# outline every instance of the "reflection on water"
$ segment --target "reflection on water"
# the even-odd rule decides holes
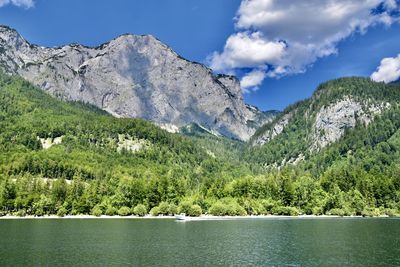
[[[400,219],[356,219],[346,218],[308,219],[287,218],[283,219],[246,219],[226,221],[202,221],[178,222],[173,220],[103,219],[5,220],[0,220],[0,265],[38,265],[61,266],[114,265],[181,266],[214,266],[218,265],[229,266],[400,266]]]

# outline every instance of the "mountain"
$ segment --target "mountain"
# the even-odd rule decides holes
[[[199,63],[188,61],[177,54],[169,47],[150,35],[137,36],[129,34],[123,35],[97,47],[88,47],[77,44],[73,44],[55,48],[47,48],[30,44],[15,30],[5,26],[0,26],[0,64],[6,73],[17,74],[54,96],[68,101],[82,101],[99,107],[116,117],[139,118],[151,121],[170,131],[176,131],[181,127],[195,123],[213,133],[245,141],[251,137],[257,128],[274,117],[270,115],[266,116],[259,110],[244,103],[239,81],[234,76],[214,75],[210,69]]]
[[[0,134],[0,174],[10,174],[17,175],[27,173],[34,175],[40,174],[47,178],[63,178],[71,181],[75,176],[80,176],[85,179],[102,179],[106,177],[117,177],[123,173],[142,175],[146,172],[148,176],[177,171],[189,180],[193,169],[199,170],[205,161],[209,166],[216,165],[224,166],[233,171],[242,165],[239,161],[228,158],[237,149],[231,149],[233,143],[243,147],[242,142],[232,140],[228,138],[218,137],[208,133],[208,146],[198,143],[195,139],[183,135],[170,133],[142,119],[116,118],[95,106],[80,102],[66,102],[52,97],[21,78],[0,74],[0,126],[2,130]],[[216,144],[223,142],[229,147],[230,152],[222,145]],[[220,168],[213,168],[211,173]]]
[[[155,173],[166,167],[164,171],[173,169],[173,164],[179,162],[182,166],[186,164],[193,167],[209,157],[205,151],[183,136],[171,134],[150,123],[140,119],[118,119],[92,105],[75,102],[63,102],[46,94],[20,78],[0,75],[0,126],[2,130],[0,134],[0,173],[42,175],[47,178],[63,178],[71,181],[76,175],[86,180],[104,178],[110,175],[121,175],[120,171],[141,173],[148,169]]]
[[[0,73],[0,215],[90,214],[97,215],[161,214],[165,215],[181,213],[196,216],[205,213],[216,215],[274,214],[281,215],[313,214],[360,215],[370,216],[400,214],[400,85],[377,83],[365,78],[354,77],[337,79],[321,84],[310,98],[290,106],[282,112],[261,112],[257,108],[244,104],[237,78],[230,76],[215,76],[204,66],[184,60],[153,37],[126,35],[96,48],[73,45],[57,48],[42,48],[28,43],[15,31],[2,26],[0,33],[0,60],[6,74]],[[178,131],[183,134],[173,134],[147,121],[150,120],[171,131]],[[246,140],[258,128],[248,144],[234,139]],[[262,127],[258,127],[262,121],[268,121]],[[125,117],[137,116],[146,120]],[[175,67],[181,67],[179,76]],[[194,86],[202,90],[192,90]]]
[[[321,84],[310,98],[290,106],[272,122],[262,126],[251,139],[251,146],[242,153],[242,159],[252,164],[262,165],[267,173],[276,173],[281,176],[278,187],[290,193],[288,199],[285,194],[281,196],[288,203],[295,202],[305,213],[316,214],[321,213],[341,215],[351,214],[378,215],[386,209],[400,210],[400,85],[377,83],[367,78],[350,77],[333,80]]]
[[[273,164],[280,166],[290,163],[296,164],[314,155],[322,154],[326,149],[338,143],[345,144],[350,133],[371,129],[389,113],[396,112],[399,107],[400,99],[400,86],[392,84],[377,83],[365,78],[350,77],[334,80],[321,84],[310,98],[290,106],[272,121],[259,128],[250,141],[253,146],[265,156],[258,156],[268,165]],[[362,144],[360,145],[352,149],[362,149]],[[359,136],[360,141],[365,136]],[[396,125],[396,121],[390,121]]]
[[[254,136],[252,145],[215,135],[196,124],[185,126],[183,134],[172,134],[142,119],[116,118],[95,106],[80,102],[66,102],[52,97],[20,77],[0,74],[0,215],[42,215],[55,214],[62,216],[67,214],[120,215],[171,214],[184,213],[195,216],[205,213],[216,215],[303,214],[369,215],[397,215],[400,209],[400,126],[399,87],[375,83],[361,78],[340,79],[323,84],[310,99],[289,107],[280,117],[260,130],[260,136],[273,129],[288,114],[292,114],[282,131],[262,145],[256,145]],[[332,141],[321,132],[316,136],[318,118],[331,122],[336,133],[342,133],[335,128],[338,120],[347,127],[339,139]],[[343,113],[347,116],[332,116]]]
[[[230,179],[250,173],[249,168],[234,158],[228,158],[236,151],[232,144],[243,145],[243,143],[225,138],[220,138],[210,135],[215,140],[208,140],[208,148],[186,136],[170,133],[142,119],[116,118],[95,106],[79,102],[65,102],[50,96],[21,78],[0,74],[0,161],[0,217],[6,205],[6,210],[23,209],[27,212],[35,212],[32,200],[39,201],[50,193],[44,189],[55,181],[59,181],[64,188],[72,183],[80,187],[95,186],[99,190],[83,195],[79,193],[72,198],[79,198],[83,201],[78,205],[64,198],[67,192],[61,192],[64,197],[51,205],[61,205],[74,213],[90,213],[93,205],[104,196],[107,201],[122,201],[128,206],[144,203],[152,207],[165,200],[178,202],[190,191],[209,181],[214,181],[229,174]],[[17,193],[5,193],[9,181],[17,186],[10,189]],[[10,202],[3,200],[11,196],[18,197]],[[118,190],[124,190],[124,194],[118,196]],[[35,193],[27,195],[27,191]],[[57,208],[52,206],[53,212]]]

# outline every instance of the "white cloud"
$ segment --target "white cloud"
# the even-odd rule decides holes
[[[26,8],[30,8],[34,6],[34,1],[32,0],[0,0],[0,7],[2,7],[10,4],[19,7]]]
[[[241,79],[240,84],[242,88],[245,92],[255,91],[258,90],[258,85],[260,85],[265,78],[266,77],[266,73],[264,70],[254,69],[254,70],[250,72]]]
[[[391,82],[398,80],[400,77],[400,53],[397,57],[391,58],[384,58],[380,63],[380,65],[375,72],[371,75],[371,79],[375,81],[388,83]]]
[[[304,44],[339,41],[356,30],[364,30],[373,23],[377,21],[385,13],[372,15],[370,11],[383,2],[387,3],[386,7],[392,9],[397,7],[397,4],[391,0],[387,1],[377,0],[310,0],[304,1],[282,0],[243,0],[239,9],[237,19],[236,25],[238,29],[246,29],[253,28],[261,30],[267,36],[273,39],[276,38],[283,39],[289,42],[296,42]]]
[[[222,70],[238,68],[250,68],[260,66],[266,62],[277,63],[282,60],[283,55],[286,45],[284,42],[280,42],[268,41],[263,37],[261,32],[256,32],[252,33],[246,32],[240,32],[230,36],[226,42],[224,50],[221,54],[216,53],[213,55],[211,65],[214,70]]]
[[[242,0],[235,19],[236,32],[229,37],[222,52],[215,52],[207,59],[212,69],[219,71],[230,71],[240,68],[246,68],[267,69],[267,77],[278,77],[306,71],[307,67],[320,58],[337,53],[337,43],[355,33],[365,33],[369,27],[379,24],[390,26],[396,19],[391,15],[400,8],[397,0],[295,0]]]

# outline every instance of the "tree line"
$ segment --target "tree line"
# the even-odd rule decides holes
[[[136,119],[117,119],[88,104],[66,102],[54,99],[20,78],[0,74],[0,214],[29,215],[40,216],[54,214],[61,216],[82,214],[103,215],[170,215],[180,213],[196,216],[201,214],[224,215],[265,215],[269,214],[286,215],[310,214],[355,215],[397,215],[400,209],[400,168],[399,159],[400,139],[399,124],[400,112],[398,108],[390,109],[367,127],[360,126],[348,132],[344,139],[314,154],[307,154],[305,160],[296,166],[288,165],[278,168],[267,167],[275,160],[297,154],[307,146],[299,140],[300,129],[305,129],[307,121],[299,118],[280,137],[264,147],[256,148],[243,143],[205,134],[186,136],[168,133],[148,122]],[[144,142],[144,147],[134,151],[120,147],[123,143]],[[61,138],[62,142],[44,150],[42,140]]]

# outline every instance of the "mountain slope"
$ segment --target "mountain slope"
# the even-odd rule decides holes
[[[311,98],[297,103],[289,107],[272,122],[261,127],[252,138],[251,142],[257,149],[263,156],[259,155],[260,160],[265,160],[265,164],[285,165],[286,162],[297,163],[301,160],[310,156],[337,142],[341,142],[349,131],[360,126],[365,128],[371,126],[376,119],[397,108],[400,100],[400,88],[395,85],[386,85],[382,83],[375,83],[367,78],[344,78],[330,81],[319,86]]]
[[[186,128],[188,137],[169,133],[150,123],[139,119],[115,118],[94,106],[77,102],[64,102],[51,97],[21,78],[0,75],[0,216],[7,214],[22,215],[71,214],[115,215],[174,214],[183,212],[195,216],[205,212],[215,215],[276,214],[296,215],[300,213],[313,214],[362,215],[397,214],[400,208],[400,108],[395,106],[398,87],[382,87],[378,94],[362,79],[346,80],[346,84],[361,84],[365,90],[359,95],[364,99],[372,91],[378,101],[392,99],[390,108],[374,118],[366,127],[360,124],[346,132],[338,141],[317,150],[311,150],[312,146],[298,137],[306,127],[296,126],[302,131],[289,131],[285,129],[264,146],[248,146],[242,142],[216,136],[195,125]],[[299,152],[297,145],[304,148],[302,152],[311,151],[295,166],[289,164],[279,168],[266,168],[262,166],[270,159],[280,159],[281,155],[292,155]],[[326,97],[326,91],[317,91],[318,99],[313,103],[321,109],[319,100],[329,106],[332,102],[330,97]],[[304,102],[288,109],[306,110],[310,107]],[[269,158],[271,152],[275,153],[275,157]],[[355,100],[358,94],[352,93]]]
[[[20,175],[27,173],[34,175],[41,175],[47,178],[62,178],[70,180],[77,176],[86,179],[103,179],[107,177],[115,177],[127,175],[163,175],[169,172],[178,172],[190,180],[194,168],[202,168],[202,164],[217,165],[237,169],[223,159],[210,156],[210,152],[186,137],[169,133],[145,121],[138,119],[117,119],[96,107],[77,102],[73,103],[63,102],[53,98],[19,78],[0,75],[0,146],[0,173],[11,175]],[[219,176],[216,171],[211,177]],[[204,178],[209,175],[204,172]]]
[[[271,119],[263,117],[260,111],[245,105],[239,82],[235,77],[223,75],[215,76],[210,69],[201,64],[189,61],[181,57],[168,47],[152,36],[123,35],[97,47],[92,48],[76,44],[55,48],[44,48],[29,43],[14,30],[4,26],[0,26],[0,65],[8,73],[19,75],[51,94],[65,100],[86,102],[94,105],[117,117],[141,118],[152,121],[166,128],[179,128],[192,123],[196,123],[218,134],[241,140],[248,140],[259,126]]]

